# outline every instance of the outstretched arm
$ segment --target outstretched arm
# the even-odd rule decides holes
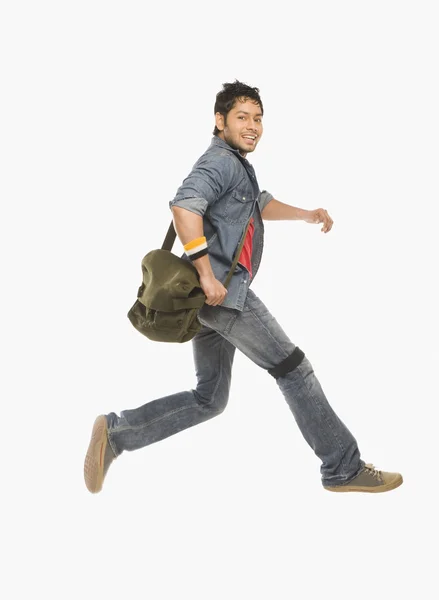
[[[270,200],[261,213],[263,220],[301,220],[310,223],[323,223],[322,231],[326,233],[330,231],[334,222],[326,210],[322,208],[311,210],[302,209],[281,202],[273,198],[274,199]]]

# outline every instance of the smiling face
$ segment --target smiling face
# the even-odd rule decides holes
[[[262,118],[262,114],[260,106],[252,101],[245,98],[241,99],[237,98],[235,106],[227,113],[226,119],[219,113],[215,114],[216,124],[219,131],[218,136],[233,148],[238,150],[244,158],[248,152],[254,151],[263,133]]]

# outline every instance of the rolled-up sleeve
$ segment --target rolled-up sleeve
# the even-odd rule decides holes
[[[182,184],[178,189],[175,198],[169,202],[170,209],[175,206],[184,208],[201,216],[203,216],[209,206],[213,204],[231,185],[233,181],[235,173],[235,166],[233,158],[226,154],[220,154],[207,157],[202,157],[194,166],[190,174],[184,180]]]
[[[265,190],[261,191],[259,199],[260,210],[261,214],[262,212],[269,202],[274,198],[273,195]]]

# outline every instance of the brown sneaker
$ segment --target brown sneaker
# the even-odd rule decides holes
[[[403,482],[402,474],[397,473],[381,471],[374,468],[373,464],[366,464],[361,472],[352,480],[345,484],[329,487],[325,486],[325,490],[337,492],[363,492],[376,493],[389,491],[400,486]]]
[[[108,442],[107,431],[107,423],[105,415],[101,415],[96,418],[93,428],[90,442],[85,459],[84,466],[84,477],[86,486],[91,493],[96,493],[101,491],[104,479],[111,463],[116,458]]]

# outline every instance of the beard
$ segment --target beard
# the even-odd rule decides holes
[[[235,142],[232,137],[233,136],[227,135],[224,131],[224,138],[227,144],[232,147],[232,148],[238,150],[242,155],[242,153],[246,154],[254,151],[256,147],[257,143],[256,140],[254,145],[250,146],[250,145],[246,146],[245,142],[241,142],[240,140]]]

